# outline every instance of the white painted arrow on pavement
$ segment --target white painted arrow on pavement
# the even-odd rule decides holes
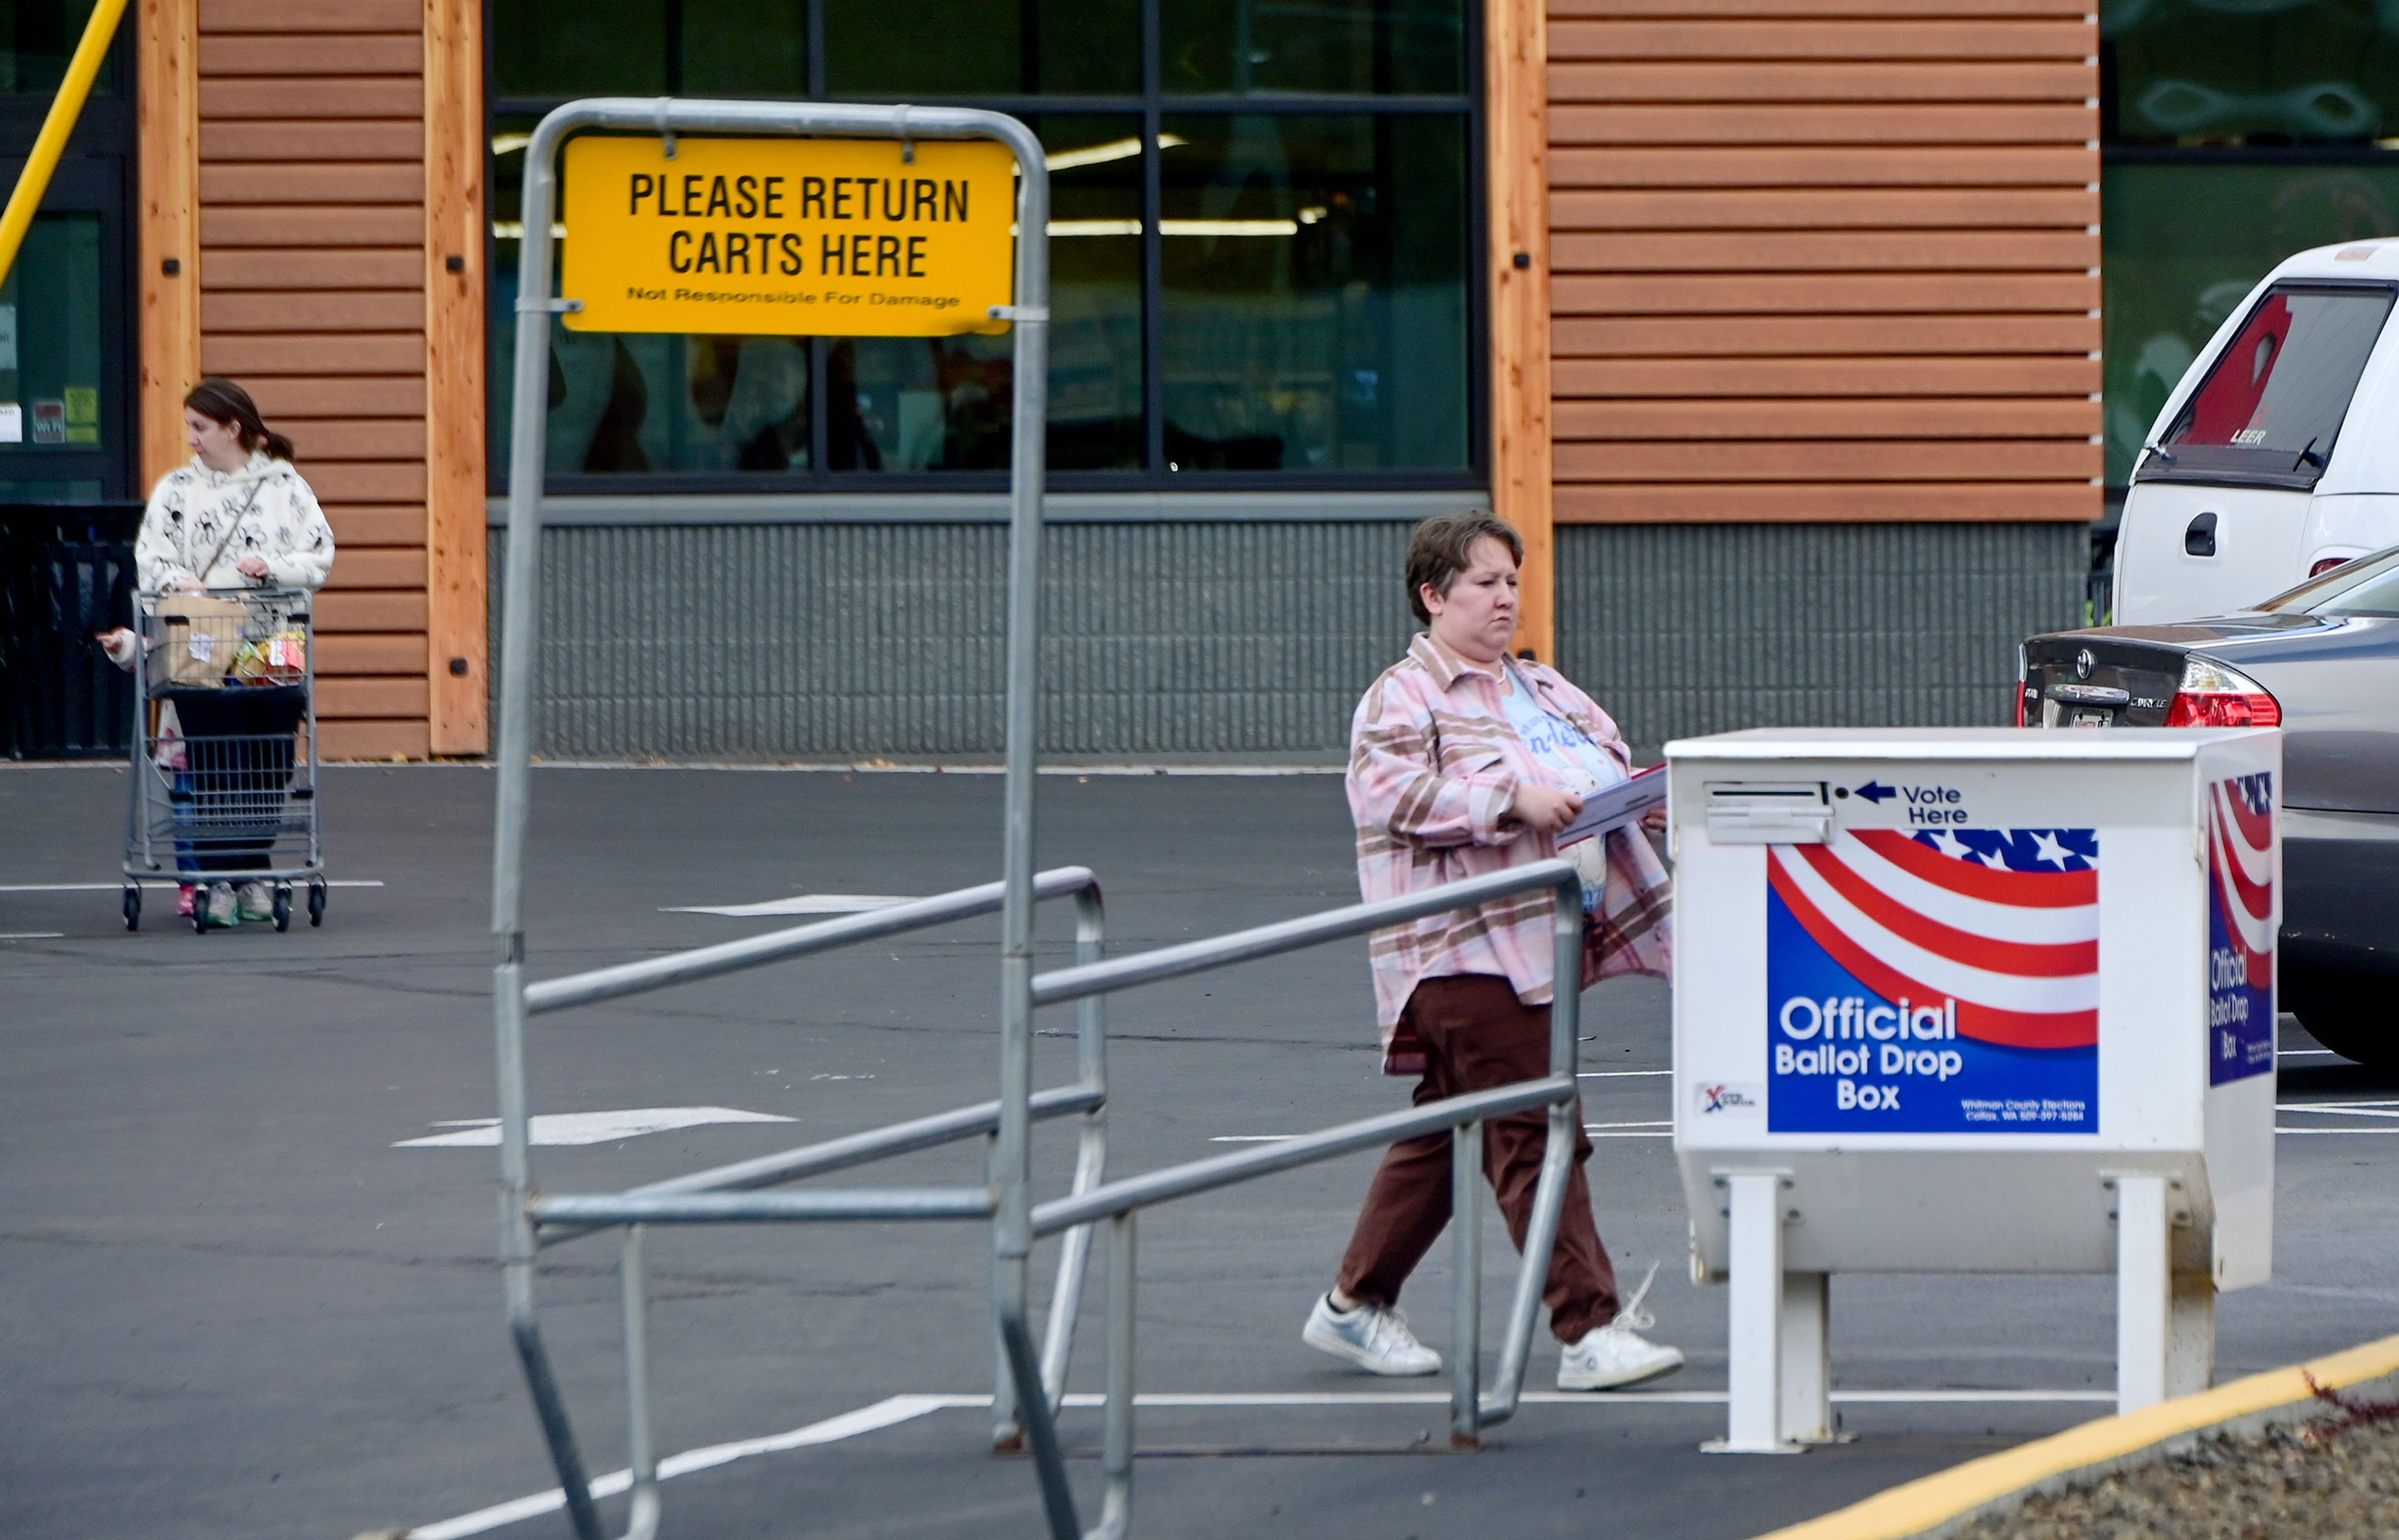
[[[708,1125],[793,1122],[797,1118],[717,1106],[697,1106],[539,1114],[530,1118],[530,1135],[533,1145],[565,1146],[599,1144],[654,1133]],[[398,1141],[393,1147],[496,1147],[501,1138],[496,1118],[446,1120],[435,1125],[454,1131]]]

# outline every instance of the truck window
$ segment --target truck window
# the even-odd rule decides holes
[[[2362,372],[2393,304],[2393,293],[2383,288],[2332,288],[2280,285],[2260,302],[2162,439],[2165,453],[2148,456],[2140,471],[2143,479],[2176,479],[2229,473],[2235,478],[2311,487],[2324,466]]]

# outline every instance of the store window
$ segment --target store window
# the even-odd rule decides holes
[[[2399,233],[2399,33],[2378,0],[2297,0],[2297,4],[2227,4],[2222,0],[2107,0],[2101,12],[2106,465],[2109,485],[2121,489],[2166,397],[2210,337],[2272,266],[2301,249]]]
[[[901,101],[990,106],[1023,117],[1046,146],[1052,186],[1049,465],[1061,486],[1472,486],[1480,455],[1473,274],[1480,214],[1464,0],[1330,0],[1308,7],[1235,0],[933,0],[903,7],[865,0],[495,0],[493,21],[493,467],[505,471],[522,147],[538,115],[569,97],[604,92]],[[548,436],[554,491],[626,492],[998,485],[1010,458],[1011,355],[1008,337],[790,339],[613,334],[553,331]]]

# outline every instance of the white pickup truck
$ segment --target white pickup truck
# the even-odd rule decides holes
[[[2399,238],[2357,241],[2302,252],[2275,267],[2219,329],[2169,397],[2135,465],[2121,520],[2115,561],[2113,619],[2120,625],[2168,622],[2220,615],[2274,595],[2330,565],[2399,542],[2399,326],[2387,325],[2399,294]]]

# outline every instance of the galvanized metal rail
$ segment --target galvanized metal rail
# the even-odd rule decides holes
[[[1052,1540],[1084,1540],[1055,1428],[1092,1229],[1110,1223],[1105,1498],[1094,1540],[1119,1540],[1131,1527],[1135,1333],[1135,1217],[1141,1209],[1415,1135],[1453,1128],[1457,1267],[1452,1439],[1466,1448],[1515,1411],[1575,1146],[1577,999],[1582,941],[1579,879],[1567,862],[1549,860],[1398,899],[1361,904],[1122,959],[1105,959],[1100,889],[1087,870],[1032,870],[1038,589],[1046,424],[1049,187],[1042,146],[1025,125],[1000,114],[963,109],[610,99],[568,102],[542,119],[526,149],[517,336],[513,368],[508,543],[501,648],[493,919],[497,955],[493,979],[503,1192],[501,1256],[509,1326],[578,1540],[605,1540],[585,1466],[540,1330],[533,1286],[540,1250],[609,1227],[620,1230],[631,1488],[628,1540],[654,1540],[661,1509],[649,1411],[645,1236],[650,1224],[960,1220],[990,1222],[996,1347],[995,1441],[1029,1445]],[[847,134],[901,140],[987,138],[1009,145],[1019,166],[1014,305],[1004,308],[1014,342],[1002,881],[892,908],[534,983],[525,980],[522,885],[538,624],[549,317],[576,302],[551,297],[557,153],[567,135],[590,128],[660,134]],[[525,1027],[529,1017],[744,970],[996,910],[1002,915],[999,1093],[996,1101],[611,1194],[543,1194],[532,1180]],[[1105,1185],[1106,1090],[1103,998],[1115,991],[1200,973],[1545,887],[1557,895],[1550,1074],[1517,1086],[1475,1093]],[[1480,1169],[1484,1121],[1546,1106],[1547,1142],[1496,1385],[1480,1392]],[[978,1135],[992,1141],[984,1185],[793,1193],[763,1189]],[[1032,1087],[1032,1015],[1037,1005],[1078,1004],[1078,1081],[1037,1094]],[[1030,1130],[1037,1120],[1082,1118],[1071,1194],[1036,1209],[1030,1195]],[[1034,975],[1033,909],[1038,898],[1069,896],[1078,904],[1075,966]],[[1027,1260],[1037,1238],[1065,1236],[1045,1339],[1037,1348],[1028,1318]]]
[[[1569,862],[1547,860],[1400,898],[1357,905],[1118,959],[1085,964],[1037,976],[1031,993],[1039,1005],[1091,1000],[1108,993],[1267,957],[1545,887],[1555,893],[1550,1074],[1514,1086],[1471,1093],[1112,1182],[1038,1206],[1030,1216],[1035,1237],[1110,1221],[1103,1510],[1097,1526],[1083,1532],[1058,1458],[1052,1406],[1028,1399],[1026,1419],[1053,1540],[1123,1540],[1131,1526],[1133,1458],[1136,1214],[1142,1209],[1444,1128],[1453,1129],[1453,1234],[1452,1438],[1455,1448],[1477,1448],[1483,1428],[1509,1420],[1517,1409],[1575,1148],[1579,978],[1583,939],[1580,878]],[[1483,1122],[1538,1107],[1548,1108],[1544,1155],[1494,1387],[1480,1392],[1480,1204]]]
[[[583,1462],[540,1331],[532,1284],[541,1246],[606,1226],[621,1226],[632,1478],[630,1540],[651,1540],[660,1506],[647,1408],[646,1312],[643,1236],[648,1223],[994,1218],[994,1296],[1012,1374],[996,1385],[997,1417],[1005,1436],[1020,1392],[1043,1414],[1064,1378],[1090,1230],[1068,1237],[1044,1349],[1036,1356],[1025,1326],[1030,1127],[1039,1116],[1082,1116],[1076,1183],[1088,1191],[1105,1169],[1104,1051],[1097,1002],[1082,1016],[1078,1086],[1036,1100],[1031,1087],[1030,981],[1036,880],[1031,853],[1035,618],[1048,380],[1048,173],[1040,142],[1021,121],[974,109],[596,98],[564,104],[542,118],[526,148],[511,411],[510,508],[501,647],[493,912],[496,955],[494,988],[504,1195],[501,1253],[510,1326],[578,1540],[605,1540]],[[979,139],[1005,143],[1018,163],[1012,331],[1013,415],[1005,881],[895,909],[539,983],[527,983],[522,892],[536,665],[551,317],[578,302],[552,296],[558,152],[568,135],[595,128],[673,137],[678,134],[849,135],[903,142]],[[541,1195],[532,1182],[525,1021],[530,1015],[712,977],[997,908],[1003,913],[1002,1075],[998,1101],[616,1195]],[[996,1141],[983,1187],[817,1194],[757,1193],[764,1186],[978,1134]],[[1100,895],[1088,871],[1050,873],[1048,886],[1078,898],[1078,957],[1096,960],[1102,947]]]

